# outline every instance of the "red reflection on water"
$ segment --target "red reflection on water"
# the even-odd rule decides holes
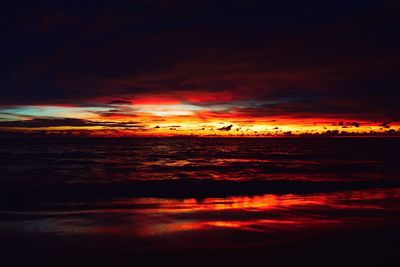
[[[182,200],[164,199],[135,199],[119,201],[118,204],[127,206],[144,205],[144,207],[135,211],[143,223],[135,224],[133,234],[141,236],[155,236],[171,234],[181,232],[207,230],[216,230],[224,228],[246,231],[262,232],[315,227],[328,227],[333,224],[385,219],[376,214],[369,217],[360,213],[361,219],[351,214],[342,214],[341,210],[355,210],[359,213],[364,211],[379,210],[399,210],[399,206],[390,205],[390,200],[400,200],[400,189],[378,189],[371,190],[312,195],[269,195],[249,197],[208,198],[203,200],[189,199]]]
[[[26,216],[31,216],[30,220],[15,222],[10,221],[10,226],[3,224],[2,227],[20,227],[27,232],[49,232],[66,235],[83,234],[116,236],[138,240],[150,240],[149,246],[156,244],[164,249],[169,247],[170,242],[179,243],[181,247],[193,246],[215,247],[238,246],[248,246],[268,242],[274,243],[309,236],[322,231],[351,227],[355,228],[379,222],[400,223],[399,211],[400,189],[375,189],[369,190],[338,192],[326,194],[300,195],[289,194],[285,195],[241,196],[222,198],[209,198],[201,200],[193,199],[165,199],[149,198],[127,199],[120,200],[109,203],[96,203],[91,208],[67,210],[32,212],[21,212]]]

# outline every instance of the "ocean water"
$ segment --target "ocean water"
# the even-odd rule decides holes
[[[400,138],[306,138],[226,139],[220,138],[186,139],[59,139],[0,139],[1,181],[19,182],[32,184],[81,183],[113,183],[137,180],[160,180],[183,179],[244,180],[348,181],[351,180],[398,179],[400,172],[398,152],[400,148]]]
[[[303,251],[308,247],[344,247],[346,252],[359,248],[354,255],[372,250],[388,257],[398,249],[400,228],[400,138],[309,138],[225,139],[221,138],[101,139],[50,139],[0,139],[0,237],[9,242],[2,250],[14,260],[20,252],[30,260],[44,260],[51,254],[57,259],[80,255],[106,254],[126,258],[133,253],[148,254],[232,251],[236,253],[254,251],[276,251],[278,255]]]

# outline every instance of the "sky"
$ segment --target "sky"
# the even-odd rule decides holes
[[[275,1],[174,0],[102,1],[17,1],[2,5],[0,25],[2,35],[0,49],[2,62],[0,66],[0,133],[107,136],[163,136],[188,135],[205,136],[257,136],[311,134],[397,134],[400,128],[400,77],[399,73],[400,45],[398,12],[400,4],[395,0]]]

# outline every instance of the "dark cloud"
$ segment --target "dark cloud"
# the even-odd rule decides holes
[[[172,95],[183,101],[187,100],[182,93],[192,92],[221,93],[228,95],[234,100],[283,101],[277,104],[254,107],[250,105],[241,111],[256,117],[262,114],[269,115],[317,116],[388,120],[400,116],[399,67],[398,4],[394,1],[363,0],[307,1],[184,1],[172,0],[168,1],[120,1],[108,4],[91,5],[72,1],[54,1],[43,5],[27,4],[23,10],[17,5],[7,4],[2,8],[2,65],[0,71],[1,105],[50,104],[77,104],[92,103],[97,99],[113,99],[105,104],[112,105],[130,104],[129,97],[136,98],[151,94]],[[206,102],[215,104],[220,101],[220,95]]]
[[[104,121],[102,122],[71,118],[35,118],[30,120],[8,121],[0,121],[0,127],[15,128],[21,127],[26,128],[34,128],[57,127],[62,126],[67,127],[80,127],[97,126],[116,127],[135,128],[139,128],[144,127],[137,122],[114,122]]]
[[[225,127],[218,128],[218,130],[223,131],[230,131],[232,129],[233,125],[229,125],[227,126],[223,126]]]
[[[136,116],[135,112],[131,106],[126,106],[124,105],[126,104],[121,101],[114,101],[113,100],[114,104],[108,104],[103,107],[113,106],[112,107],[112,108],[107,110],[99,111],[91,111],[92,113],[97,114],[101,117],[107,118],[120,117],[118,118],[124,117],[131,118],[136,117]]]

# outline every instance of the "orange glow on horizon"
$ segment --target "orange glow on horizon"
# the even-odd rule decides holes
[[[50,120],[68,118],[83,120],[77,125],[31,125],[27,128],[22,125],[10,127],[0,127],[1,130],[20,132],[45,132],[49,134],[60,134],[94,136],[114,137],[143,136],[190,136],[211,137],[215,136],[230,137],[296,136],[307,135],[378,135],[391,134],[398,135],[400,130],[400,124],[396,122],[386,123],[377,121],[359,120],[347,118],[321,116],[317,117],[307,117],[288,115],[263,116],[249,113],[245,110],[225,104],[206,105],[185,103],[174,98],[159,99],[156,95],[148,98],[127,100],[123,99],[111,101],[109,106],[100,107],[46,106],[36,106],[21,108],[16,115],[23,122],[28,122],[38,117]],[[182,96],[194,102],[208,101],[211,96],[201,95],[197,96]],[[53,113],[55,117],[48,117]],[[228,94],[225,98],[231,98]]]

